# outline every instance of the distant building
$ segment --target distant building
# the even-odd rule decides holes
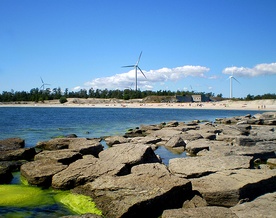
[[[178,102],[206,102],[210,101],[210,98],[209,97],[205,95],[200,94],[198,95],[190,95],[180,96],[176,96],[177,103]]]

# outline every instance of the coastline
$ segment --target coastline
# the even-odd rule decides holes
[[[58,100],[45,101],[44,103],[24,102],[0,103],[0,107],[59,107],[68,108],[72,107],[77,108],[138,108],[161,109],[199,109],[222,110],[249,110],[272,111],[276,111],[276,99],[259,100],[247,101],[239,101],[227,100],[216,102],[204,102],[182,103],[148,103],[144,102],[140,99],[130,101],[126,101],[114,99],[91,99],[68,99],[68,103],[60,104]]]

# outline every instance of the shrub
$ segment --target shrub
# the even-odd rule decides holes
[[[61,103],[62,104],[67,102],[67,98],[63,96],[59,99],[60,104]]]

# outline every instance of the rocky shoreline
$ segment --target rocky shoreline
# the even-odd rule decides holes
[[[228,118],[217,118],[214,123],[195,120],[188,123],[174,121],[167,123],[144,125],[128,131],[122,136],[112,136],[104,139],[109,148],[104,150],[100,139],[94,139],[78,138],[74,135],[38,143],[35,148],[24,148],[24,139],[12,139],[0,140],[0,183],[10,183],[12,176],[12,172],[20,170],[22,176],[32,185],[57,189],[66,190],[92,197],[98,207],[103,213],[103,217],[176,217],[274,217],[276,210],[276,136],[275,132],[276,122],[276,112],[264,112],[266,113]],[[161,146],[175,150],[186,151],[189,157],[171,159],[168,165],[162,164],[162,157],[158,156],[153,152]],[[100,217],[97,215],[87,214],[79,217]]]

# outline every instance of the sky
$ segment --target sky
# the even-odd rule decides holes
[[[146,77],[138,70],[138,87],[141,91],[150,90],[193,91],[220,94],[224,97],[230,97],[230,82],[229,77],[233,74],[233,97],[245,97],[249,95],[262,95],[268,93],[276,93],[276,0],[128,0],[0,0],[0,94],[4,91],[29,91],[34,88],[40,88],[42,84],[41,77],[44,83],[51,84],[45,87],[52,89],[60,87],[62,90],[77,91],[81,89],[135,89],[135,68],[122,68],[126,65],[135,65],[141,53],[139,65]]]

